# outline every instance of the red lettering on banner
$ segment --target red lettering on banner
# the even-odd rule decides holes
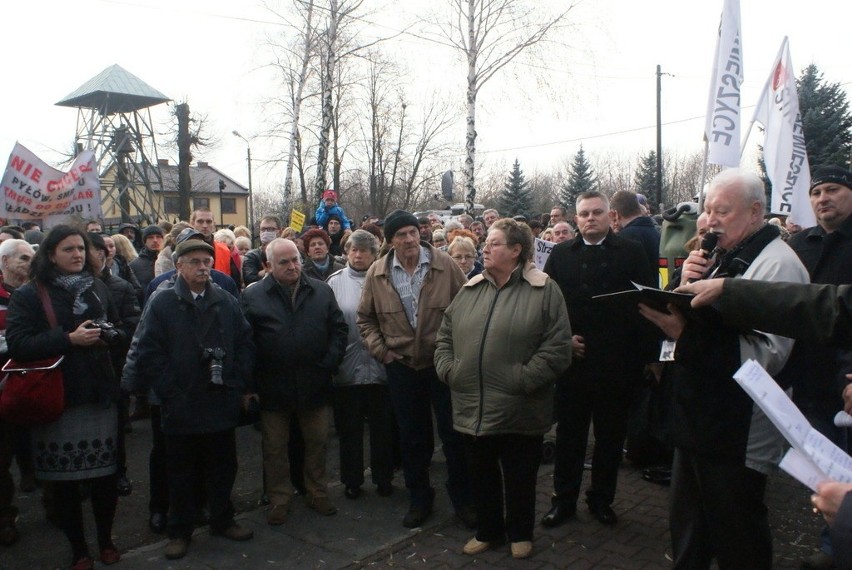
[[[24,159],[16,155],[12,157],[11,166],[24,175],[30,178],[35,182],[39,182],[42,174],[42,171],[35,167]]]

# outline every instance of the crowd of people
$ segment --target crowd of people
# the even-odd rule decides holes
[[[479,220],[465,214],[450,220],[395,209],[382,219],[367,215],[356,228],[330,189],[324,193],[309,226],[298,232],[271,214],[260,217],[257,248],[247,227],[216,229],[211,210],[196,208],[187,222],[121,226],[110,236],[96,220],[81,227],[59,224],[43,235],[37,228],[0,227],[0,302],[5,356],[25,361],[62,355],[66,410],[58,421],[25,429],[0,420],[0,545],[18,541],[11,460],[42,485],[48,515],[68,537],[73,570],[93,568],[94,560],[84,533],[81,490],[88,490],[96,523],[98,558],[105,565],[120,561],[111,531],[119,498],[132,492],[123,440],[132,419],[151,418],[149,527],[169,537],[163,555],[172,561],[187,556],[194,528],[203,519],[212,534],[236,541],[251,540],[254,532],[236,522],[231,494],[238,469],[234,429],[251,423],[260,433],[267,524],[285,525],[296,495],[321,516],[335,515],[326,467],[331,426],[339,437],[340,475],[346,499],[357,500],[364,492],[366,463],[378,496],[392,496],[395,469],[401,469],[410,504],[401,525],[418,528],[433,514],[436,493],[429,469],[439,435],[447,466],[446,490],[458,520],[474,533],[460,551],[473,556],[504,545],[519,560],[533,555],[537,477],[546,437],[554,438],[552,502],[539,524],[556,528],[575,516],[586,469],[592,470],[584,502],[596,521],[615,526],[619,466],[625,456],[638,464],[659,463],[666,477],[647,479],[670,484],[670,527],[675,568],[771,568],[772,542],[764,496],[768,474],[783,456],[784,439],[731,377],[744,361],[755,359],[789,392],[814,426],[843,448],[846,434],[831,421],[838,409],[851,409],[848,288],[768,295],[779,307],[767,310],[749,288],[791,288],[811,282],[840,286],[852,283],[852,172],[836,166],[815,171],[809,194],[818,225],[791,235],[765,220],[766,198],[759,176],[733,168],[714,176],[705,194],[697,234],[712,232],[719,238],[713,251],[702,251],[694,240],[669,288],[695,293],[694,306],[716,305],[718,317],[643,304],[626,309],[606,299],[638,285],[659,286],[660,229],[641,196],[629,191],[581,193],[571,210],[558,204],[541,221],[485,210]],[[826,481],[813,499],[829,523],[807,568],[852,565],[852,500],[843,500],[850,487]],[[646,450],[646,434],[630,426],[648,389],[667,409],[653,455]],[[536,237],[554,244],[543,267],[532,263]],[[802,306],[820,303],[818,319]],[[364,429],[369,428],[369,456],[365,462]],[[781,318],[784,306],[802,314]],[[586,460],[590,428],[595,448]]]

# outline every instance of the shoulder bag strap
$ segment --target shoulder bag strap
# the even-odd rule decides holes
[[[41,300],[46,316],[51,327],[54,328],[57,326],[57,322],[54,310],[46,288],[42,285],[38,283],[37,287],[39,296]]]

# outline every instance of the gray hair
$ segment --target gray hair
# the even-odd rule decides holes
[[[267,256],[267,260],[270,265],[274,265],[277,258],[273,253],[276,247],[281,244],[289,242],[298,252],[298,249],[294,241],[286,238],[276,238],[266,245],[265,251]]]
[[[729,168],[719,173],[710,181],[708,193],[717,188],[737,185],[743,198],[749,205],[758,202],[761,206],[762,210],[766,210],[766,201],[765,186],[763,181],[757,174],[738,168]]]
[[[238,236],[234,242],[234,246],[238,248],[242,245],[247,245],[249,249],[250,247],[251,249],[251,241],[248,237],[242,236]]]
[[[16,254],[20,246],[25,246],[34,256],[35,251],[31,244],[22,239],[9,239],[0,243],[0,270],[5,270],[5,264],[2,260],[3,257],[10,257]]]
[[[451,231],[459,229],[464,229],[463,224],[456,219],[448,221],[444,226],[445,235],[448,235]]]
[[[355,247],[359,249],[367,249],[375,256],[377,256],[379,251],[379,246],[378,239],[371,233],[362,229],[356,229],[349,237],[344,247],[346,254],[350,251],[351,247]]]

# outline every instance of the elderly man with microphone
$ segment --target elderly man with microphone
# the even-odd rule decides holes
[[[782,369],[794,341],[780,336],[738,329],[711,322],[686,318],[675,309],[665,313],[640,304],[640,312],[676,343],[673,366],[674,427],[673,436],[675,449],[671,489],[670,520],[675,568],[708,568],[715,557],[720,568],[772,568],[772,543],[764,498],[767,472],[779,462],[784,448],[783,438],[731,376],[748,359],[756,360],[773,375]],[[807,283],[807,272],[793,251],[780,239],[778,229],[763,222],[765,207],[764,185],[758,176],[738,169],[728,169],[712,179],[704,202],[709,230],[718,236],[717,254],[709,256],[700,250],[691,253],[683,267],[682,282],[723,277]]]

